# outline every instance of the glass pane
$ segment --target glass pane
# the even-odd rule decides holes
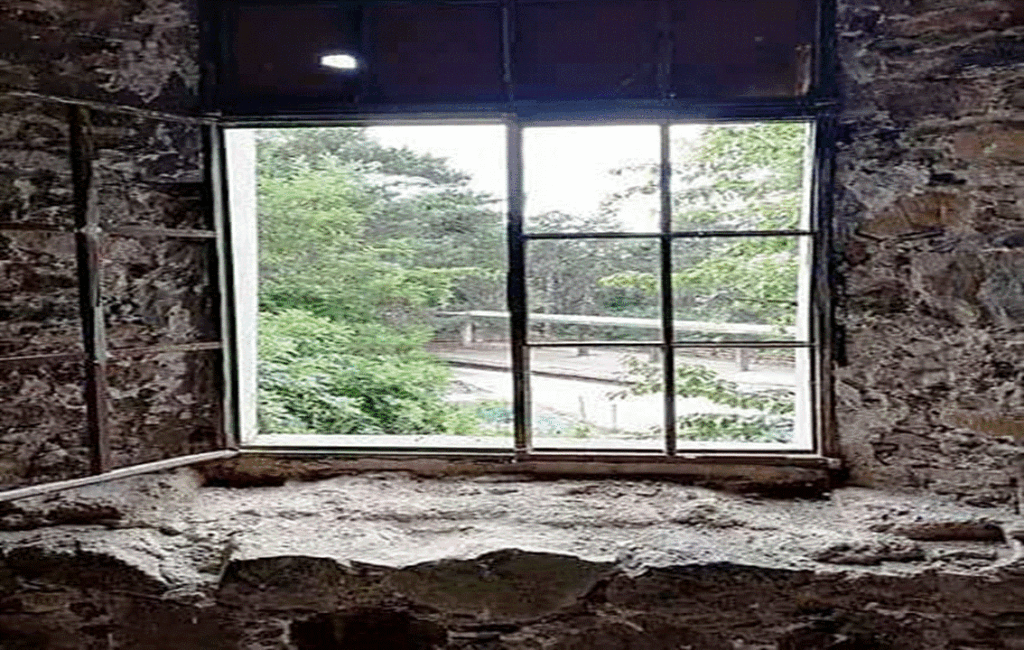
[[[578,0],[557,2],[518,2],[516,8],[514,51],[514,64],[517,99],[559,99],[568,100],[657,96],[656,75],[658,56],[658,2],[654,0]]]
[[[331,434],[334,440],[310,443],[349,446],[511,446],[511,374],[508,356],[508,316],[505,305],[506,281],[504,127],[498,125],[258,130],[255,134],[256,205],[259,230],[259,433],[295,435],[299,445],[303,437]]]
[[[535,348],[530,351],[530,390],[532,401],[531,422],[534,448],[591,448],[658,450],[664,449],[664,400],[661,388],[662,364],[658,348],[623,347]]]
[[[749,348],[682,348],[675,351],[677,439],[678,448],[698,447],[705,443],[730,443],[724,446],[762,444],[807,447],[810,442],[807,406],[809,376],[808,349],[776,348],[761,349]]]
[[[368,5],[365,10],[365,37],[368,41],[370,102],[393,103],[479,101],[499,101],[503,97],[501,26],[501,10],[497,2],[478,3],[418,2],[411,3],[385,2]]]
[[[657,232],[659,228],[659,205],[658,186],[660,153],[659,128],[655,125],[614,125],[607,126],[534,127],[523,130],[525,206],[525,228],[527,232]]]
[[[621,340],[648,341],[661,339],[660,305],[659,241],[655,239],[571,239],[567,240],[532,240],[526,247],[529,341]]]
[[[711,230],[770,230],[807,228],[809,189],[807,167],[810,124],[805,122],[763,122],[725,125],[683,124],[670,126],[672,177],[672,227],[674,231]]]
[[[671,16],[673,34],[672,89],[676,97],[792,97],[806,94],[812,84],[817,3],[813,0],[690,0],[673,4]]]
[[[718,237],[677,239],[673,241],[673,300],[675,337],[676,341],[807,340],[807,325],[810,237]]]

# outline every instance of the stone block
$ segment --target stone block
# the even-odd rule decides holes
[[[89,452],[83,391],[84,369],[81,362],[59,362],[0,367],[0,489],[85,476],[89,473]]]
[[[172,238],[139,238],[112,236],[106,239],[102,251],[101,288],[108,341],[110,348],[119,348],[218,340],[217,316],[219,309],[214,288],[215,248],[213,241]]]
[[[220,352],[163,353],[123,358],[111,362],[108,371],[110,390],[109,410],[112,459],[115,468],[172,457],[216,450],[221,433]]]
[[[902,197],[884,209],[868,217],[862,224],[858,232],[863,235],[882,238],[906,236],[926,232],[950,229],[960,229],[971,222],[971,201],[966,195],[942,192],[926,192],[921,194]]]
[[[75,242],[72,234],[22,231],[0,231],[0,357],[40,354],[81,352],[83,348]]]
[[[1024,124],[1010,123],[1008,124],[992,124],[960,132],[954,135],[952,141],[954,154],[963,160],[970,162],[1007,163],[1024,163]]]
[[[0,223],[12,224],[25,223],[54,226],[69,231],[74,227],[73,201],[68,124],[68,109],[62,104],[32,101],[8,96],[0,96]]]

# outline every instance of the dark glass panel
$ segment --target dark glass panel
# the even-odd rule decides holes
[[[502,96],[501,13],[497,5],[475,5],[444,3],[379,3],[366,7],[370,65],[369,70],[370,102],[395,103],[499,101]]]
[[[344,102],[356,100],[361,84],[361,76],[323,67],[320,60],[323,55],[337,52],[360,51],[361,40],[359,35],[360,13],[357,5],[347,3],[340,7],[322,4],[254,5],[240,5],[234,32],[234,50],[230,54],[237,75],[238,93],[245,98],[269,97],[298,101],[316,99]]]
[[[671,19],[673,34],[672,89],[676,97],[736,98],[741,97],[792,97],[806,94],[811,83],[813,64],[813,45],[815,41],[816,4],[815,0],[688,0],[672,3]]]
[[[628,2],[616,0],[523,2],[517,6],[514,52],[515,95],[517,99],[572,99],[653,97],[657,95],[655,82],[658,50],[657,17],[659,3],[654,0],[635,0]]]

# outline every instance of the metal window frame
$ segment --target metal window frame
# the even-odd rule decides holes
[[[582,121],[578,112],[572,121],[551,113],[527,117],[513,113],[496,120],[493,114],[460,115],[408,114],[382,119],[378,116],[324,118],[284,117],[223,122],[221,128],[328,126],[381,126],[403,124],[501,123],[506,126],[508,275],[507,292],[510,320],[513,387],[513,445],[508,451],[490,448],[389,445],[385,438],[375,447],[346,445],[344,440],[324,434],[324,445],[269,443],[266,433],[246,442],[238,430],[235,438],[243,452],[308,453],[391,456],[439,456],[461,458],[499,458],[522,463],[548,459],[602,459],[620,462],[671,463],[743,458],[762,462],[801,457],[811,462],[820,458],[827,466],[835,455],[830,388],[831,333],[829,208],[834,110],[830,104],[810,111],[804,102],[794,101],[788,106],[754,112],[749,104],[716,104],[713,111],[698,111],[692,106],[648,119],[624,118],[620,112],[595,114]],[[526,248],[531,240],[614,239],[624,238],[658,239],[660,243],[661,294],[661,339],[636,344],[660,349],[664,363],[664,421],[665,441],[663,450],[579,449],[534,449],[530,423],[529,355],[531,348],[579,346],[580,342],[528,342],[527,336],[529,320],[526,295]],[[804,180],[809,193],[809,227],[760,231],[673,231],[671,225],[671,182],[669,126],[687,122],[720,123],[787,121],[806,121],[812,130],[810,177]],[[656,233],[526,233],[524,226],[522,130],[535,126],[570,124],[651,124],[659,127],[660,153],[660,231]],[[683,342],[674,340],[672,302],[672,242],[681,239],[715,237],[766,237],[770,235],[811,239],[808,341]],[[811,444],[809,449],[778,448],[769,451],[757,445],[722,444],[718,446],[680,449],[675,432],[675,350],[681,348],[783,348],[811,350],[809,377]],[[587,342],[587,345],[627,345],[622,342]],[[221,169],[223,192],[228,192],[226,170]],[[229,317],[232,330],[238,317],[233,312]],[[232,264],[230,255],[224,255],[225,264]],[[239,381],[236,368],[231,375]],[[221,136],[220,155],[224,154]]]

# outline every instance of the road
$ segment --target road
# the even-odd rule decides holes
[[[629,365],[651,363],[651,349],[633,348],[590,348],[585,356],[580,356],[576,348],[533,348],[531,352],[531,376],[530,385],[533,408],[532,418],[535,435],[546,436],[611,437],[633,439],[660,439],[663,422],[663,402],[660,394],[629,395]],[[453,401],[493,403],[498,412],[510,417],[512,386],[508,345],[480,343],[468,347],[452,344],[434,344],[428,349],[450,365],[455,373],[449,398]],[[733,360],[680,356],[679,362],[701,365],[714,371],[718,377],[751,388],[793,388],[795,374],[792,367],[751,365],[749,371],[741,371]],[[734,413],[738,411],[703,398],[680,398],[676,400],[677,414],[702,413]]]

